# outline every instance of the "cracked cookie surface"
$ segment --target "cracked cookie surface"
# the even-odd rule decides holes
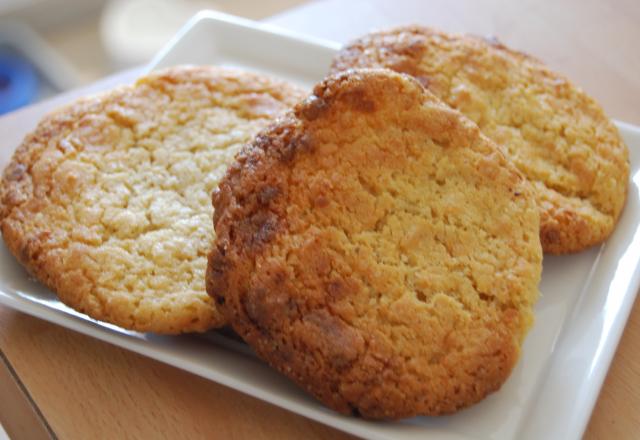
[[[491,141],[482,135],[476,125],[423,89],[413,78],[386,70],[361,70],[332,76],[316,87],[313,94],[244,147],[213,196],[216,238],[207,269],[207,288],[235,330],[256,350],[257,354],[330,407],[341,412],[383,419],[450,413],[478,401],[501,386],[516,363],[523,338],[531,324],[541,270],[538,212],[530,185]]]
[[[604,241],[612,232],[625,202],[629,178],[628,151],[616,128],[596,102],[564,77],[551,71],[538,60],[507,48],[496,41],[446,33],[418,26],[410,26],[369,34],[346,45],[333,60],[333,72],[352,68],[383,67],[414,76],[430,91],[477,123],[484,134],[503,147],[510,158],[535,187],[540,211],[541,228],[540,235],[544,251],[554,253],[576,252]]]
[[[64,303],[96,319],[106,321],[128,329],[165,333],[200,331],[224,324],[223,318],[205,291],[206,255],[213,237],[210,195],[240,147],[277,115],[305,96],[302,91],[283,82],[244,72],[208,67],[183,66],[152,73],[138,80],[136,84],[76,102],[44,118],[17,150],[4,173],[0,190],[0,228],[10,250],[33,275],[55,292]]]

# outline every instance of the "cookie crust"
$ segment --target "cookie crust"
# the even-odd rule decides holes
[[[564,77],[550,70],[535,58],[508,48],[493,39],[450,34],[419,26],[409,26],[369,34],[346,45],[333,60],[332,72],[351,68],[382,67],[412,75],[434,94],[478,124],[483,133],[503,147],[519,169],[535,186],[541,218],[540,236],[544,251],[557,254],[577,252],[602,242],[611,234],[625,203],[629,177],[628,150],[617,130],[598,103]]]
[[[230,168],[213,197],[216,238],[207,269],[207,288],[233,327],[262,358],[334,410],[377,420],[450,413],[476,402],[500,387],[517,361],[522,340],[531,324],[541,270],[538,212],[530,185],[501,152],[473,123],[422,88],[413,78],[386,70],[359,70],[340,73],[317,85],[312,95],[245,147]]]
[[[34,276],[56,293],[65,304],[96,319],[143,332],[174,333],[201,331],[224,324],[224,319],[206,293],[204,280],[206,258],[212,239],[210,194],[240,146],[282,112],[303,97],[302,91],[283,82],[244,72],[208,67],[183,66],[152,73],[138,80],[136,84],[76,102],[44,118],[17,150],[3,175],[0,187],[0,230],[9,249]]]

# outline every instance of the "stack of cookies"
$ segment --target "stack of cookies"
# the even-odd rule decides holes
[[[13,255],[67,304],[93,317],[133,330],[166,333],[201,331],[228,324],[266,361],[328,406],[342,413],[380,419],[451,413],[480,400],[503,385],[517,361],[524,337],[532,324],[544,253],[574,253],[604,241],[612,232],[625,202],[629,173],[626,145],[596,102],[536,60],[491,41],[414,27],[369,34],[346,46],[335,58],[331,74],[308,94],[282,81],[250,73],[209,67],[177,67],[149,75],[134,85],[76,103],[46,118],[17,150],[0,186],[0,229]]]

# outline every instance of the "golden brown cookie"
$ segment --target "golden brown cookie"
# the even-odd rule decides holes
[[[386,419],[449,413],[476,402],[501,387],[518,359],[521,343],[533,319],[532,308],[538,295],[542,253],[538,236],[539,216],[530,186],[492,141],[482,135],[476,125],[425,90],[413,78],[383,69],[344,72],[319,84],[310,97],[244,147],[213,196],[216,239],[207,270],[207,291],[214,297],[232,326],[265,360],[329,406],[341,412]]]
[[[128,329],[166,333],[202,331],[225,322],[206,292],[204,280],[206,258],[212,239],[210,195],[239,148],[278,114],[304,97],[302,91],[283,82],[244,72],[208,67],[177,67],[144,76],[135,85],[120,88],[105,94],[76,102],[46,117],[18,148],[4,173],[0,189],[0,228],[10,250],[37,278],[56,293],[64,303],[96,319],[106,321]]]
[[[426,28],[414,26],[369,34],[346,45],[334,59],[332,71],[366,67],[383,67],[414,76],[433,93],[477,123],[484,134],[505,148],[510,158],[535,187],[541,215],[541,239],[544,251],[554,253],[576,252],[605,240],[613,230],[625,202],[629,176],[628,151],[617,130],[596,102],[564,77],[549,70],[540,61],[509,49],[495,41],[468,36],[452,35]]]

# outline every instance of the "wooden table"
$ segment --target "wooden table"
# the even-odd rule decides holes
[[[219,385],[132,353],[13,311],[0,306],[0,420],[14,439],[56,437],[65,438],[290,438],[350,438],[341,433]],[[566,74],[601,102],[612,117],[640,125],[640,51],[637,47],[640,36],[640,3],[635,0],[618,0],[606,2],[570,0],[560,1],[457,0],[453,1],[331,1],[310,4],[272,18],[271,22],[302,32],[343,42],[372,28],[415,22],[436,26],[446,30],[497,36],[507,44],[535,55],[557,70]],[[585,435],[587,439],[637,438],[640,434],[640,356],[635,348],[640,342],[640,306],[637,301]],[[110,81],[120,82],[131,78],[137,72],[129,72]]]

